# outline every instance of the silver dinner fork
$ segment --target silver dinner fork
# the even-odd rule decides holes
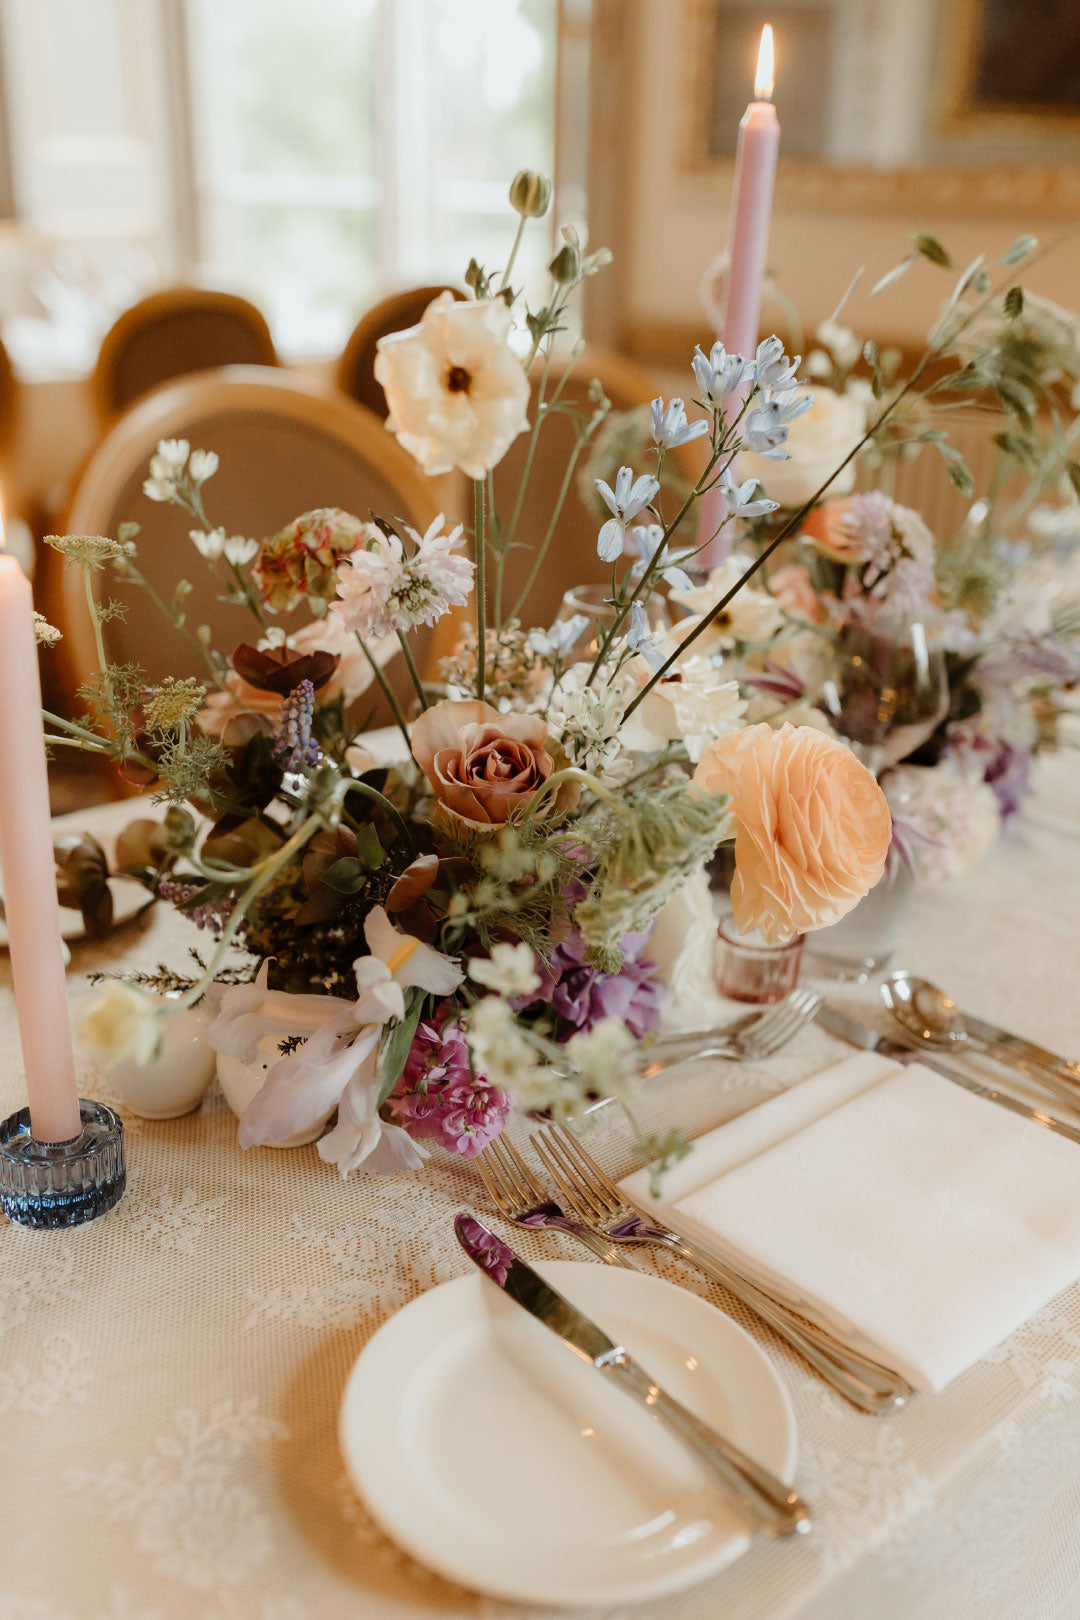
[[[677,1255],[740,1300],[808,1361],[829,1385],[862,1411],[876,1414],[902,1405],[913,1390],[899,1375],[837,1341],[707,1251],[668,1227],[657,1225],[609,1179],[578,1141],[567,1130],[548,1124],[532,1138],[533,1146],[555,1183],[564,1208],[600,1237],[614,1244],[641,1244],[664,1249]]]
[[[648,1078],[679,1062],[693,1059],[717,1057],[735,1061],[756,1061],[768,1057],[790,1042],[814,1017],[822,1002],[820,994],[804,989],[798,989],[765,1011],[753,1014],[731,1025],[714,1030],[689,1032],[662,1038],[650,1051],[664,1054],[668,1061],[651,1063],[642,1073]]]
[[[577,1239],[606,1263],[638,1270],[611,1242],[588,1225],[570,1217],[552,1197],[509,1141],[500,1137],[489,1142],[477,1159],[476,1163],[489,1196],[499,1213],[516,1224],[527,1228],[556,1230]]]

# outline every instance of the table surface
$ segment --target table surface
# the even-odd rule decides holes
[[[0,1586],[0,1620],[373,1620],[492,1619],[528,1612],[454,1588],[415,1564],[377,1530],[347,1485],[335,1431],[345,1376],[363,1343],[394,1311],[428,1287],[468,1270],[448,1239],[452,1214],[465,1204],[484,1207],[474,1167],[438,1156],[420,1177],[341,1179],[312,1149],[239,1151],[233,1118],[215,1085],[197,1112],[176,1122],[146,1122],[126,1113],[130,1190],[110,1216],[65,1234],[0,1228],[0,1447],[9,1556]],[[882,1420],[852,1412],[766,1332],[753,1328],[792,1389],[800,1436],[798,1482],[815,1509],[815,1533],[801,1544],[759,1544],[719,1579],[649,1609],[666,1620],[946,1620],[1076,1619],[1080,1598],[1080,1284],[943,1392]],[[947,986],[962,1004],[1066,1052],[1079,1052],[1080,763],[1061,755],[1043,765],[1038,801],[973,874],[918,894],[898,960]],[[665,1119],[698,1131],[825,1067],[848,1051],[815,1027],[765,1065],[691,1065],[649,1091],[645,1127]],[[73,947],[70,996],[80,1000],[90,968],[181,964],[197,935],[161,906],[101,944]],[[0,1109],[6,1113],[24,1101],[8,963],[0,956]],[[614,1170],[626,1148],[613,1110],[598,1123],[594,1147]],[[518,1232],[515,1242],[537,1259],[557,1252],[551,1239]],[[108,1083],[87,1067],[82,1091],[111,1102]],[[678,1281],[719,1302],[706,1282],[682,1271]],[[872,1013],[874,994],[866,988],[845,994]]]

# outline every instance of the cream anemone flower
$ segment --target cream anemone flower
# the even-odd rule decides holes
[[[504,300],[461,301],[445,290],[428,306],[419,325],[380,339],[373,372],[385,391],[389,409],[387,426],[430,476],[458,468],[470,478],[480,478],[500,461],[517,435],[528,427],[529,385],[521,363],[508,342],[513,318]]]

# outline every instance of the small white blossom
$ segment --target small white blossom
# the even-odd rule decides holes
[[[801,355],[789,361],[785,353],[782,341],[774,335],[762,341],[758,346],[755,362],[756,388],[773,392],[791,389],[795,384],[797,371],[801,361]]]
[[[639,554],[638,560],[632,565],[631,576],[635,579],[641,579],[664,542],[664,529],[658,524],[642,525],[638,524],[628,529],[626,538]],[[692,582],[680,565],[694,556],[692,549],[669,556],[658,573],[658,577],[673,587],[683,590],[692,589]]]
[[[815,335],[819,342],[829,351],[838,367],[845,371],[850,370],[858,361],[862,352],[862,344],[853,330],[830,319],[820,322],[815,329]]]
[[[193,484],[200,486],[216,472],[220,464],[218,454],[211,450],[196,449],[191,452],[188,467],[189,475]]]
[[[153,476],[176,477],[183,471],[190,452],[189,440],[181,439],[166,439],[158,442],[155,458],[151,459],[150,469]]]
[[[729,515],[749,518],[777,510],[779,503],[767,498],[754,499],[754,492],[757,487],[757,480],[752,477],[737,485],[726,472],[722,480],[722,491]]]
[[[86,1008],[81,1021],[80,1032],[83,1042],[97,1051],[109,1067],[121,1062],[130,1062],[142,1066],[152,1061],[160,1044],[161,1022],[156,1003],[143,990],[118,980],[109,980]]]
[[[636,1064],[637,1043],[625,1024],[617,1018],[603,1017],[587,1032],[574,1034],[566,1044],[567,1056],[579,1075],[584,1090],[600,1096],[621,1099],[631,1099],[637,1088],[638,1076]]]
[[[589,623],[588,616],[575,614],[565,621],[557,621],[546,631],[534,629],[527,635],[527,645],[541,658],[563,661],[567,658]]]
[[[641,602],[634,602],[631,612],[631,627],[626,636],[626,643],[647,662],[654,671],[661,667],[666,657],[662,636],[652,632],[646,611]]]
[[[208,532],[198,529],[189,530],[189,537],[202,556],[210,560],[215,560],[221,557],[225,549],[226,541],[226,530],[222,527],[217,527]]]
[[[237,535],[229,538],[224,544],[223,548],[225,559],[235,567],[241,567],[253,560],[259,549],[259,544],[257,540]]]
[[[508,997],[530,994],[539,988],[541,981],[536,969],[533,951],[525,942],[512,943],[496,943],[491,949],[489,957],[472,959],[468,965],[468,977],[503,996]]]
[[[572,762],[578,767],[603,778],[613,765],[621,752],[620,731],[623,702],[620,694],[609,683],[601,688],[584,686],[582,678],[576,678],[576,672],[568,672],[553,692],[549,722],[559,728],[563,745]]]
[[[627,526],[636,516],[650,504],[660,487],[657,479],[648,475],[643,475],[634,480],[632,468],[624,466],[619,469],[614,490],[602,479],[595,479],[595,487],[613,516],[603,524],[598,536],[597,547],[599,556],[606,562],[613,562],[623,553]]]
[[[708,432],[708,424],[700,419],[692,423],[687,420],[684,402],[681,398],[672,398],[666,407],[661,396],[651,400],[651,430],[654,443],[665,449],[672,449],[697,439]]]
[[[737,354],[728,354],[722,343],[718,342],[713,345],[708,358],[698,346],[692,361],[692,369],[702,397],[701,402],[716,409],[743,383],[753,381],[754,363]]]
[[[749,451],[771,460],[784,460],[789,456],[785,447],[789,424],[812,407],[814,402],[810,394],[798,394],[793,391],[775,395],[749,413],[746,423],[745,442]]]

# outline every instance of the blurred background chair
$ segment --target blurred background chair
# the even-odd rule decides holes
[[[139,522],[138,565],[165,603],[171,601],[180,578],[193,584],[183,606],[189,626],[210,625],[215,645],[227,654],[238,642],[257,639],[258,631],[247,608],[220,599],[220,588],[188,537],[192,522],[179,508],[151,501],[141,490],[150,458],[161,438],[181,438],[220,455],[220,467],[203,492],[209,518],[232,533],[261,539],[314,507],[338,506],[366,520],[371,510],[425,529],[439,511],[427,482],[377,418],[361,407],[302,378],[259,367],[234,367],[175,380],[150,394],[118,421],[89,460],[70,499],[65,532],[116,535],[123,521]],[[127,614],[104,625],[110,659],[138,664],[154,682],[166,675],[199,676],[205,672],[197,649],[176,632],[137,586],[102,573],[100,591],[125,602]],[[79,571],[51,552],[46,602],[63,634],[61,667],[70,704],[77,686],[97,672],[94,641]],[[392,716],[376,687],[372,687],[370,725],[391,724]],[[413,691],[398,657],[386,675],[406,702]],[[295,630],[309,617],[301,611],[273,622]],[[426,650],[421,637],[417,649],[422,664]]]
[[[369,310],[355,326],[337,363],[336,384],[343,393],[385,419],[387,407],[383,390],[374,377],[374,363],[377,344],[380,338],[418,323],[429,304],[444,291],[451,291],[458,300],[465,296],[458,288],[434,285],[404,290],[383,299]]]
[[[278,358],[266,320],[254,304],[234,295],[196,287],[178,286],[145,297],[122,314],[103,339],[91,381],[98,416],[106,425],[153,388],[175,377],[227,365],[278,365]]]

